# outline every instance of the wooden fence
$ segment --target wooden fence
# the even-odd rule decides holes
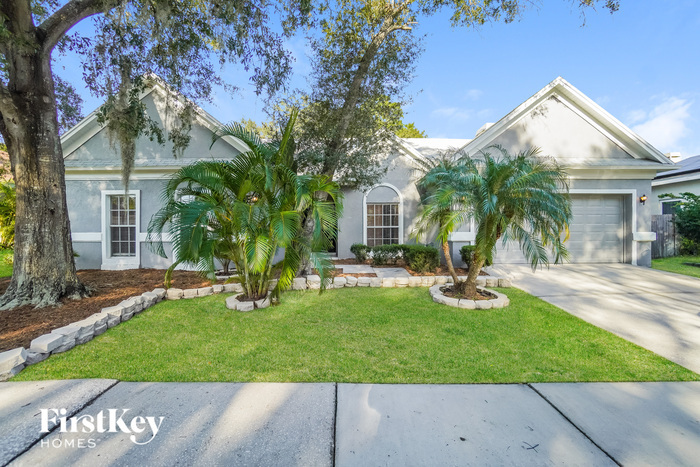
[[[657,234],[657,239],[652,244],[652,259],[674,256],[678,253],[678,249],[680,246],[680,240],[676,232],[673,214],[664,214],[660,215],[653,215],[651,222],[651,230]]]

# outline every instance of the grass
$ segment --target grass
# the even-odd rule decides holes
[[[337,289],[320,296],[312,292],[285,293],[282,305],[248,313],[226,311],[222,295],[198,299],[163,302],[84,345],[27,368],[13,380],[72,378],[114,378],[126,381],[228,381],[420,383],[509,383],[532,382],[698,380],[700,376],[655,354],[585,322],[518,289],[499,289],[511,298],[511,306],[501,310],[460,310],[431,302],[426,288],[394,289]]]
[[[700,267],[689,266],[681,264],[686,262],[695,263],[700,263],[700,256],[678,256],[672,257],[652,260],[652,268],[675,273],[696,277],[700,277]]]
[[[11,277],[13,268],[11,261],[13,254],[13,249],[0,249],[0,277]]]

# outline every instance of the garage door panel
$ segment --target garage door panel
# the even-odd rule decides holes
[[[569,227],[570,231],[570,238],[565,244],[570,254],[570,260],[574,263],[612,263],[623,262],[624,256],[624,220],[623,197],[619,195],[571,195],[573,219]],[[525,259],[517,244],[508,245],[507,250],[499,243],[497,255],[494,261],[502,263],[524,263]]]

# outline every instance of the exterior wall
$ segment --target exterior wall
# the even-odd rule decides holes
[[[365,193],[369,193],[369,200],[375,202],[390,202],[397,198],[394,191],[384,186],[379,186],[375,190],[369,189],[364,192],[356,190],[344,190],[344,210],[343,215],[339,222],[338,247],[337,254],[339,258],[351,258],[350,246],[355,243],[362,243],[365,235],[364,203]],[[385,158],[384,163],[388,170],[386,175],[379,184],[388,184],[398,189],[403,200],[403,235],[399,242],[403,243],[415,243],[412,234],[415,228],[419,199],[419,195],[415,185],[416,177],[416,167],[410,157],[399,153],[397,149]]]
[[[667,193],[671,193],[677,195],[683,192],[689,192],[700,195],[700,174],[697,179],[683,182],[669,183],[661,185],[653,186],[651,192],[652,194],[646,204],[651,206],[654,214],[661,214],[662,212],[661,200],[659,199],[659,195]],[[658,181],[666,181],[666,179],[662,179]]]
[[[102,222],[102,190],[108,190],[119,191],[125,189],[119,180],[74,180],[68,179],[66,183],[68,208],[74,247],[79,256],[76,260],[76,266],[80,269],[100,269],[102,265],[102,246],[100,238],[104,238]],[[160,207],[160,195],[165,183],[165,178],[159,176],[158,179],[144,180],[132,180],[129,187],[129,191],[140,190],[140,228],[137,234],[137,246],[141,249],[140,266],[147,268],[168,268],[172,261],[163,259],[149,250],[145,242],[148,224],[151,218]]]
[[[555,95],[552,95],[511,127],[495,138],[492,144],[500,144],[510,152],[515,153],[531,147],[540,147],[542,154],[555,157],[563,164],[573,164],[580,161],[606,159],[629,160],[631,156],[606,136],[584,119],[568,105]]]
[[[176,158],[173,155],[172,143],[168,141],[162,145],[143,136],[136,140],[135,167],[146,164],[151,166],[172,165],[178,166],[186,164],[198,159],[229,159],[237,153],[229,144],[219,140],[210,150],[213,132],[195,121],[189,134],[191,139],[188,147]],[[111,146],[106,129],[102,129],[74,151],[66,155],[65,161],[67,167],[121,167],[121,160],[118,152]],[[143,100],[149,115],[163,128],[171,128],[172,115],[168,114],[165,108],[165,103],[153,92]]]
[[[111,145],[105,128],[94,133],[97,123],[93,122],[80,129],[70,140],[63,143],[67,153],[65,158],[67,199],[74,248],[79,255],[76,259],[76,266],[80,269],[99,269],[106,266],[103,262],[102,242],[107,240],[103,217],[102,191],[124,191],[120,176],[121,158],[117,150]],[[168,268],[173,260],[163,258],[151,252],[145,242],[149,221],[161,206],[161,193],[169,175],[182,166],[203,159],[230,160],[240,152],[225,141],[219,141],[210,149],[213,132],[198,116],[189,133],[191,139],[188,147],[174,158],[171,143],[167,142],[163,145],[146,137],[140,137],[136,142],[136,151],[134,169],[129,186],[130,191],[139,190],[139,231],[137,235],[137,248],[140,253],[139,267],[150,268]],[[174,114],[166,109],[166,104],[160,93],[154,92],[142,99],[149,115],[166,131],[172,127]],[[166,251],[172,259],[170,246],[166,244]]]

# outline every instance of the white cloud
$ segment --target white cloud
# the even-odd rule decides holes
[[[468,100],[477,100],[483,95],[483,91],[478,89],[469,89],[465,94],[465,98]]]
[[[686,122],[690,117],[689,110],[693,102],[675,97],[670,97],[650,111],[646,117],[641,117],[644,121],[632,127],[633,130],[663,152],[667,152],[673,150],[688,133]],[[642,115],[639,112],[637,116]]]
[[[639,109],[635,110],[633,110],[628,113],[627,117],[627,121],[631,124],[635,124],[640,122],[646,119],[647,117],[647,112],[643,110]]]
[[[468,120],[471,116],[471,111],[467,109],[462,109],[455,107],[442,107],[432,111],[431,116],[438,118],[442,118],[454,120]]]

